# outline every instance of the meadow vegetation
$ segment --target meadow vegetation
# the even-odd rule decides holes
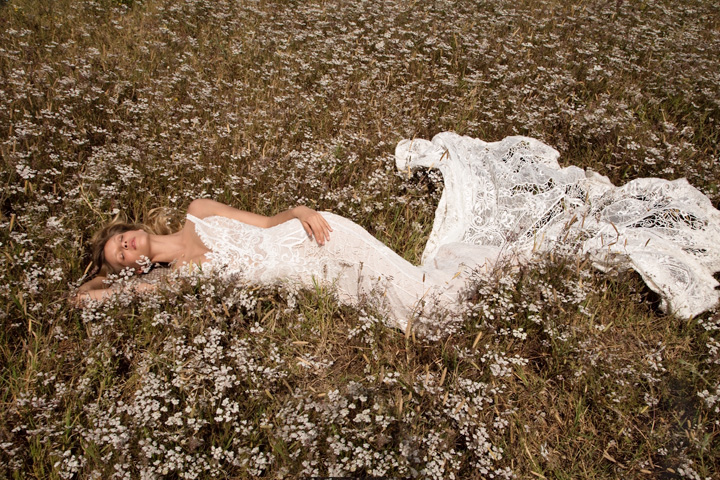
[[[352,218],[413,263],[418,263],[442,188],[440,175],[395,173],[393,151],[400,138],[430,137],[446,129],[491,141],[515,134],[533,136],[559,149],[562,164],[594,169],[619,184],[640,176],[685,178],[719,204],[720,7],[710,0],[607,1],[517,0],[314,0],[304,1],[236,0],[8,0],[0,3],[0,478],[80,479],[301,477],[341,475],[410,478],[719,478],[720,462],[720,310],[684,321],[660,311],[657,300],[634,273],[596,271],[579,255],[542,255],[520,268],[500,268],[472,283],[467,316],[439,326],[429,337],[390,329],[370,305],[351,308],[337,303],[331,289],[262,288],[237,282],[187,275],[152,294],[124,296],[80,311],[67,301],[89,270],[88,241],[95,229],[121,211],[135,219],[159,205],[183,211],[193,198],[208,197],[266,215],[301,203]]]

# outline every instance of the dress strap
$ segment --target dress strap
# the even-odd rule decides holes
[[[199,237],[201,241],[208,249],[212,251],[213,249],[209,230],[212,230],[212,226],[206,222],[206,221],[188,213],[186,216],[187,220],[191,221],[194,225],[194,229],[196,233]]]
[[[187,220],[189,220],[192,222],[197,225],[200,224],[205,225],[208,223],[203,220],[193,215],[188,213],[186,216]]]

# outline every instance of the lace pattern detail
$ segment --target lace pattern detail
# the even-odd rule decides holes
[[[250,281],[262,282],[283,264],[302,266],[309,263],[309,259],[301,260],[298,252],[293,248],[306,240],[307,236],[300,225],[286,225],[270,229],[265,229],[221,216],[212,216],[201,220],[188,213],[187,218],[194,223],[199,237],[210,251],[206,256],[214,265],[229,269]]]
[[[620,267],[635,268],[650,287],[662,296],[664,307],[681,317],[691,317],[713,307],[719,300],[718,283],[711,275],[720,269],[720,214],[705,196],[682,179],[671,181],[654,178],[637,179],[617,188],[604,176],[574,167],[561,168],[557,162],[558,152],[537,140],[525,137],[509,137],[494,144],[446,132],[437,135],[431,140],[402,140],[396,148],[396,166],[402,171],[424,167],[440,169],[444,178],[445,188],[437,209],[434,226],[423,256],[423,265],[431,262],[443,244],[458,242],[499,247],[508,255],[528,254],[534,251],[567,248],[589,253],[599,268]]]
[[[330,213],[322,212],[333,229],[330,241],[321,246],[308,237],[299,221],[293,220],[271,228],[264,229],[223,217],[210,217],[201,219],[188,215],[203,243],[211,250],[207,255],[212,271],[219,269],[225,274],[241,277],[248,281],[266,285],[279,284],[311,287],[316,283],[332,287],[342,302],[352,304],[367,300],[388,314],[391,324],[404,330],[409,318],[422,313],[425,306],[434,306],[436,301],[449,308],[457,305],[457,293],[463,285],[462,277],[455,278],[457,263],[433,269],[424,269],[413,266],[352,221]]]

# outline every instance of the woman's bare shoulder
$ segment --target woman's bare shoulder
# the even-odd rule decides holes
[[[204,198],[199,198],[201,199],[196,199],[190,202],[189,207],[188,205],[187,213],[201,219],[214,214],[218,207],[225,206],[213,200]]]

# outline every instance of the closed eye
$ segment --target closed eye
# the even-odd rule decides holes
[[[122,242],[124,234],[120,234],[119,239],[119,243],[120,249],[122,249]],[[124,256],[124,252],[123,254],[121,250],[120,256],[120,259],[124,261],[125,257]]]

